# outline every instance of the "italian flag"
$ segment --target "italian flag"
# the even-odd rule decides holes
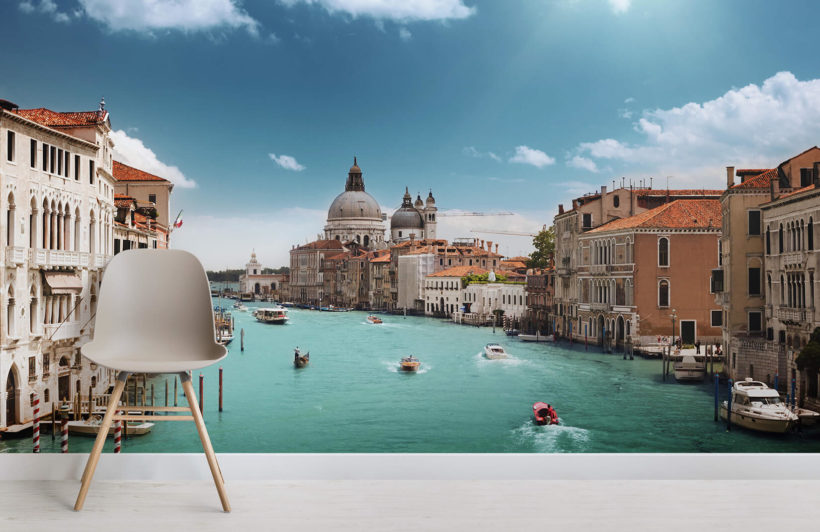
[[[183,211],[181,210],[176,218],[176,219],[173,225],[174,228],[178,228],[182,227],[183,223],[182,213]]]

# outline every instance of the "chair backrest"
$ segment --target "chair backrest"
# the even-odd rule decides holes
[[[198,259],[188,252],[176,250],[137,249],[121,252],[112,259],[105,270],[100,289],[93,342],[111,356],[148,361],[169,361],[200,360],[221,355],[216,342],[213,312],[209,285],[205,271]]]

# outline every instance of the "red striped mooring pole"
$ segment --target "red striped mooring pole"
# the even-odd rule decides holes
[[[63,414],[61,417],[61,453],[68,453],[68,421],[67,416]]]
[[[123,422],[119,419],[115,422],[114,443],[114,453],[120,453],[121,451],[122,424]]]
[[[33,453],[40,453],[40,429],[39,406],[39,397],[37,393],[34,393],[32,398],[33,414],[34,419],[33,420]]]

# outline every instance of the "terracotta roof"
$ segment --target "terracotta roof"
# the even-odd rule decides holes
[[[391,255],[390,253],[386,253],[371,259],[370,263],[389,263],[391,260]]]
[[[671,196],[712,196],[719,197],[723,192],[723,190],[705,189],[669,189],[668,191],[665,189],[639,189],[633,192],[640,196],[665,196],[667,193]]]
[[[89,126],[104,123],[108,115],[107,111],[65,112],[57,112],[44,108],[39,108],[35,109],[23,109],[16,111],[20,116],[46,126],[54,128],[66,127]]]
[[[587,233],[597,233],[623,229],[644,228],[659,228],[682,229],[712,228],[720,229],[722,222],[721,208],[719,200],[713,199],[687,199],[673,201],[634,216],[613,221],[591,230]]]
[[[127,196],[123,195],[115,194],[114,203],[116,208],[130,208],[135,202],[134,198]]]
[[[489,273],[489,271],[475,266],[457,266],[428,275],[427,277],[458,277],[460,278],[470,274],[475,274],[479,275]]]
[[[768,169],[737,169],[736,171],[736,175],[740,176],[741,175],[757,175],[762,173],[768,171]]]
[[[113,176],[118,181],[147,181],[170,182],[168,180],[132,167],[115,160],[113,163]]]
[[[503,272],[499,272],[499,274],[504,276],[509,280],[521,280],[526,278],[526,275],[513,271],[505,271]]]
[[[781,195],[773,201],[776,201],[788,197],[815,189],[814,183],[809,185],[795,190],[791,192],[787,193]]]
[[[350,256],[348,252],[344,252],[342,253],[336,254],[325,258],[326,261],[337,260],[342,260],[349,257]]]
[[[306,244],[302,246],[299,246],[295,249],[302,250],[318,249],[321,250],[343,250],[344,248],[343,244],[338,240],[333,239],[331,240],[319,240]]]
[[[525,269],[527,265],[523,262],[518,261],[514,261],[504,260],[506,261],[501,261],[500,266],[501,268],[520,269]]]
[[[526,262],[530,260],[530,257],[526,256],[517,256],[513,257],[510,257],[506,258],[503,262],[511,261],[518,262]]]
[[[734,185],[731,189],[768,189],[773,178],[777,178],[777,168],[771,168],[753,177],[747,179],[741,183]]]

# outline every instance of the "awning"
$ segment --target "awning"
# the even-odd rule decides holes
[[[49,271],[43,273],[45,284],[50,290],[50,295],[58,295],[77,294],[81,292],[83,287],[81,278],[73,272]]]

